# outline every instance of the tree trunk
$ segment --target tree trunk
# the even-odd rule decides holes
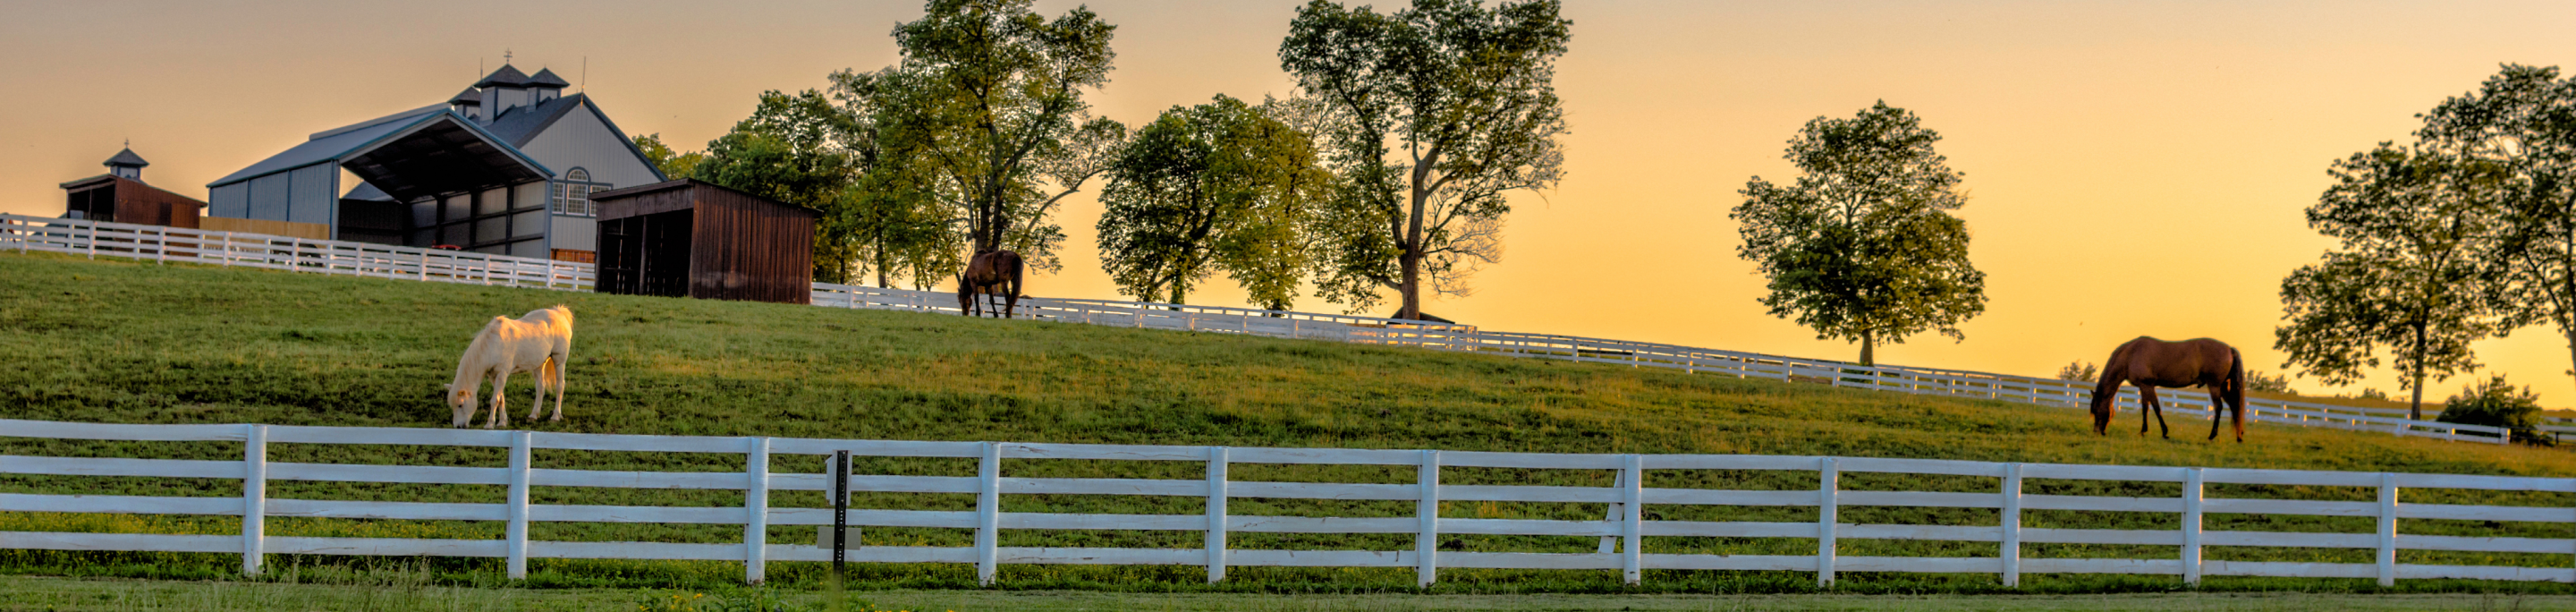
[[[2415,358],[2412,365],[2413,389],[2413,397],[2409,413],[2410,420],[2422,420],[2421,409],[2425,374],[2426,324],[2419,323],[2415,326]]]
[[[1861,342],[1860,365],[1865,366],[1874,366],[1874,330],[1864,330],[1861,335]]]
[[[1421,319],[1420,304],[1420,269],[1421,257],[1413,254],[1409,248],[1407,253],[1399,257],[1402,274],[1399,290],[1401,294],[1401,305],[1396,318],[1411,320]]]

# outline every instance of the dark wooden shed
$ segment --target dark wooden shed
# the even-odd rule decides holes
[[[810,304],[813,236],[818,213],[694,179],[680,180],[593,193],[590,197],[598,206],[597,291],[605,293]]]
[[[199,227],[200,210],[206,203],[153,187],[141,181],[141,171],[150,164],[127,148],[101,164],[111,169],[109,173],[59,184],[67,192],[66,215],[96,221],[177,227],[194,229]]]

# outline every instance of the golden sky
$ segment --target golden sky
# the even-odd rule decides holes
[[[1592,336],[1849,360],[1858,350],[1763,312],[1764,279],[1735,255],[1736,227],[1725,217],[1749,177],[1793,178],[1781,151],[1804,121],[1849,116],[1878,100],[1918,113],[1970,190],[1971,259],[1988,275],[1988,308],[1958,343],[1930,334],[1879,350],[1882,362],[2046,376],[2070,360],[2098,361],[2131,336],[2214,337],[2239,346],[2258,369],[2280,371],[2278,281],[2332,245],[2305,227],[2303,211],[2328,184],[2328,163],[2386,140],[2406,141],[2424,110],[2475,87],[2505,62],[2576,67],[2576,2],[1690,2],[1569,0],[1574,37],[1556,81],[1570,120],[1568,177],[1556,191],[1515,196],[1503,261],[1475,278],[1475,295],[1431,302],[1426,311],[1492,329]],[[747,114],[761,90],[819,88],[833,69],[877,69],[894,61],[891,26],[920,14],[912,0],[726,3],[475,1],[412,4],[264,0],[257,2],[13,2],[0,24],[0,213],[60,214],[59,182],[94,174],[125,138],[150,162],[147,181],[201,199],[205,183],[303,141],[307,134],[447,99],[512,52],[522,69],[550,68],[588,90],[623,129],[695,148]],[[1097,113],[1137,126],[1162,110],[1224,94],[1251,100],[1289,90],[1275,53],[1298,1],[1106,1],[1087,4],[1118,28],[1113,83],[1091,97]],[[2576,404],[2567,344],[2546,326],[2477,345],[2487,369],[2536,387],[2551,406]],[[1030,280],[1033,295],[1116,298],[1091,246],[1098,205],[1081,195],[1058,217],[1071,236],[1064,273]],[[2397,388],[2384,370],[2362,385],[2337,389],[2303,377],[2294,386],[2308,393]],[[1221,281],[1192,295],[1200,303],[1241,305],[1241,292]],[[2448,396],[2470,377],[2430,385],[2428,400]],[[1038,9],[1054,16],[1076,3],[1042,0]],[[1307,297],[1300,310],[1339,310]]]

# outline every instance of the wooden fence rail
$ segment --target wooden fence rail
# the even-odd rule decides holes
[[[2093,394],[2089,384],[2044,378],[1900,366],[1867,367],[1841,362],[1585,337],[1488,331],[1471,326],[1349,315],[1100,300],[1024,297],[1019,304],[1024,318],[1092,324],[1406,346],[1702,372],[1783,380],[1802,380],[1865,389],[1984,398],[2060,406],[2084,407]],[[381,278],[575,290],[591,289],[597,272],[593,264],[360,243],[0,214],[0,250],[35,251],[287,270]],[[2404,419],[2404,411],[2248,397],[2249,421],[2386,432],[2398,435],[2497,443],[2509,442],[2509,432],[2502,428]],[[812,303],[817,306],[958,313],[953,293],[813,283]],[[2159,399],[2176,417],[2207,417],[2210,406],[2206,393],[2168,392]],[[2135,389],[2123,389],[2118,400],[2125,414],[2140,406]],[[2546,428],[2552,431],[2576,431],[2561,423]]]
[[[2029,573],[2161,574],[2196,583],[2204,576],[2412,579],[2445,578],[2576,582],[2576,539],[2415,535],[2399,529],[2404,519],[2546,523],[2576,523],[2576,507],[2400,503],[2403,489],[2431,489],[2576,493],[2576,479],[2426,474],[2018,463],[1849,457],[1592,454],[615,435],[518,431],[258,425],[149,425],[0,420],[0,436],[51,440],[239,442],[240,461],[0,455],[0,475],[238,479],[239,498],[0,493],[0,511],[238,516],[239,534],[0,532],[0,549],[240,553],[244,574],[258,574],[268,554],[502,557],[509,577],[525,577],[528,558],[673,559],[742,562],[746,581],[760,582],[770,561],[828,561],[829,548],[768,542],[770,526],[830,525],[830,509],[770,506],[771,491],[830,491],[832,474],[779,472],[770,463],[781,454],[975,459],[975,477],[846,473],[849,492],[976,495],[973,511],[852,509],[851,526],[974,529],[973,546],[857,546],[848,557],[856,562],[972,564],[987,584],[1002,564],[1199,565],[1216,582],[1233,566],[1412,568],[1426,586],[1446,567],[1618,571],[1626,583],[1639,583],[1642,570],[1775,570],[1813,573],[1820,586],[1833,584],[1837,572],[1993,573],[2007,586]],[[270,462],[274,446],[344,443],[508,448],[505,468]],[[506,536],[495,540],[272,536],[263,529],[267,517],[504,522]],[[305,500],[267,495],[271,481],[504,485],[503,503]],[[533,521],[744,525],[739,543],[580,542],[531,539]],[[531,450],[740,455],[743,472],[631,472],[549,468],[531,460]],[[537,487],[736,490],[747,493],[739,507],[604,506],[531,503]],[[1004,495],[1105,495],[1203,498],[1204,514],[1119,515],[1002,511]],[[1201,531],[1201,548],[1076,548],[999,546],[1004,530]],[[1014,460],[1204,463],[1203,479],[1026,478],[1011,473]],[[1414,484],[1234,480],[1226,468],[1239,464],[1333,464],[1413,468]],[[1229,513],[1227,499],[1416,501],[1412,517],[1251,516]],[[1293,550],[1236,548],[1229,533],[1413,534],[1414,546],[1399,550]],[[1814,473],[1818,486],[1802,490],[1729,490],[1657,487],[1658,475],[1686,470],[1758,470]],[[2203,531],[2208,514],[2375,517],[2375,531],[2350,533]],[[1583,470],[1616,474],[1610,487],[1443,484],[1445,468]],[[1442,550],[1443,534],[1602,537],[1595,554]],[[1440,516],[1448,502],[1603,504],[1604,520],[1477,519]],[[1872,507],[1997,509],[1995,525],[1858,524],[1842,521],[1839,508]],[[2029,510],[2178,514],[2175,530],[2024,527]],[[1845,490],[1839,476],[1853,473],[1942,475],[1992,479],[1994,493]],[[1812,539],[1813,555],[1649,554],[1667,538]],[[1730,522],[1651,519],[1647,506],[1815,507],[1814,522]],[[1998,543],[1996,557],[1846,556],[1837,552],[1846,540],[1907,540]],[[2318,563],[2205,560],[2210,547],[2298,547],[2372,550],[2373,563]],[[2024,494],[2027,479],[2182,483],[2178,498]],[[2202,494],[2213,483],[2374,489],[2374,501],[2214,498]],[[2027,557],[2025,544],[2177,546],[2172,559]],[[2537,553],[2530,566],[2402,563],[2397,551]]]

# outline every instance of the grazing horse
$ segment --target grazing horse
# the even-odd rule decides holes
[[[2236,441],[2243,442],[2245,374],[2240,353],[2223,342],[2205,338],[2171,342],[2143,336],[2118,346],[2104,365],[2090,404],[2096,434],[2107,435],[2107,426],[2115,413],[2117,392],[2123,382],[2137,386],[2141,393],[2141,437],[2147,432],[2146,416],[2152,411],[2165,439],[2171,437],[2155,392],[2155,387],[2182,388],[2202,385],[2212,396],[2212,441],[2219,435],[2221,412],[2232,408]]]
[[[532,372],[538,395],[527,420],[534,421],[544,408],[547,389],[555,390],[554,412],[550,420],[561,422],[565,367],[567,363],[574,319],[569,308],[559,305],[531,312],[517,320],[495,315],[475,336],[461,358],[454,380],[445,387],[452,413],[452,427],[467,427],[476,408],[476,393],[488,377],[493,389],[486,429],[507,424],[505,381],[517,372]]]
[[[990,250],[976,253],[958,279],[958,297],[961,313],[967,316],[975,316],[984,300],[976,298],[981,295],[998,294],[1005,296],[1004,310],[996,316],[1007,319],[1011,316],[1022,288],[1023,261],[1020,255],[1010,250]],[[989,307],[981,307],[982,311],[990,313]]]

